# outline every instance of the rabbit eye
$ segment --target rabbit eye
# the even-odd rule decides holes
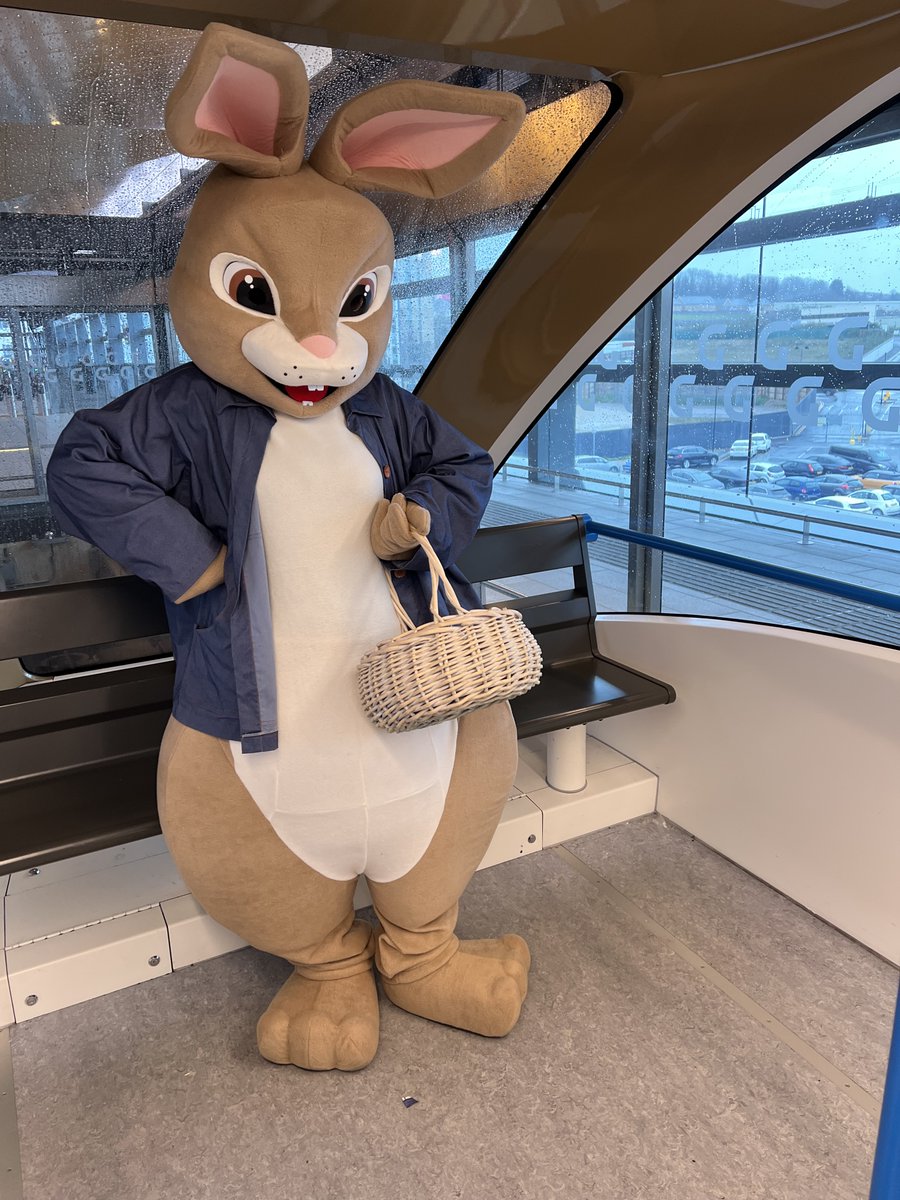
[[[350,290],[345,299],[340,312],[340,318],[358,318],[367,314],[371,309],[374,303],[377,290],[377,283],[375,274],[368,274],[358,280]]]
[[[260,268],[244,262],[231,262],[226,267],[223,273],[222,283],[225,291],[230,299],[242,307],[263,315],[276,315],[277,307],[277,297],[274,287]]]

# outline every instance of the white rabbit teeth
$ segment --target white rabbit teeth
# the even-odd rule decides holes
[[[312,407],[315,403],[311,400],[301,400],[301,406],[306,407]]]

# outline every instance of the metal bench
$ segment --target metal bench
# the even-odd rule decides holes
[[[0,875],[158,834],[155,788],[157,749],[170,711],[174,666],[169,659],[60,677],[0,690]],[[545,665],[541,684],[512,705],[521,736],[550,733],[549,777],[568,791],[584,771],[585,722],[673,700],[672,688],[599,656],[594,633],[595,610],[583,519],[575,517],[482,530],[459,563],[474,583],[571,567],[573,587],[503,602],[520,608],[542,647]],[[132,576],[0,594],[0,661],[160,635],[167,629],[160,592]]]
[[[669,702],[676,698],[673,687],[604,657],[598,649],[595,624],[597,613],[588,554],[588,536],[583,516],[575,516],[507,526],[483,528],[457,563],[468,579],[475,584],[571,569],[571,587],[486,602],[519,609],[541,647],[544,665],[540,684],[511,703],[520,737],[547,733],[547,782],[559,791],[579,791],[586,784],[586,726],[589,722]]]

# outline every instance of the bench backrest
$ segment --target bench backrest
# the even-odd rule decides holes
[[[67,584],[44,588],[26,589],[0,594],[0,660],[19,658],[56,651],[130,640],[167,633],[168,629],[162,596],[158,589],[132,576],[123,576],[108,579]]]
[[[573,516],[515,525],[482,528],[474,541],[459,558],[458,566],[473,584],[537,575],[566,568],[571,570],[571,587],[495,601],[498,606],[518,608],[541,646],[545,661],[551,664],[596,654],[594,622],[597,615],[583,517]]]

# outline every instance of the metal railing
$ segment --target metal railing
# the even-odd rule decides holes
[[[771,564],[759,562],[739,556],[662,537],[658,537],[594,521],[589,515],[584,514],[589,541],[601,536],[696,560],[771,580],[818,591],[850,601],[861,603],[900,613],[900,596]]]
[[[732,495],[734,489],[723,489],[722,496],[710,496],[666,486],[666,505],[672,500],[684,501],[697,507],[670,506],[681,512],[696,511],[699,524],[705,524],[708,516],[738,524],[749,524],[748,515],[752,514],[757,527],[783,532],[799,533],[801,544],[810,545],[815,530],[833,528],[846,532],[863,530],[868,534],[887,541],[900,541],[900,518],[894,528],[885,520],[870,513],[850,513],[842,520],[825,514],[824,507],[811,512],[806,501],[786,501],[780,509],[759,502],[739,490],[737,494],[744,502]],[[627,503],[630,486],[628,479],[599,478],[541,467],[536,469],[538,483],[553,488],[554,492],[578,490],[577,484],[593,484],[616,490],[610,496],[620,509]],[[519,479],[527,482],[530,478],[529,468],[515,463],[505,463],[498,474],[502,480]],[[785,505],[795,503],[802,511],[790,511]],[[795,527],[786,527],[784,522],[796,522]]]

